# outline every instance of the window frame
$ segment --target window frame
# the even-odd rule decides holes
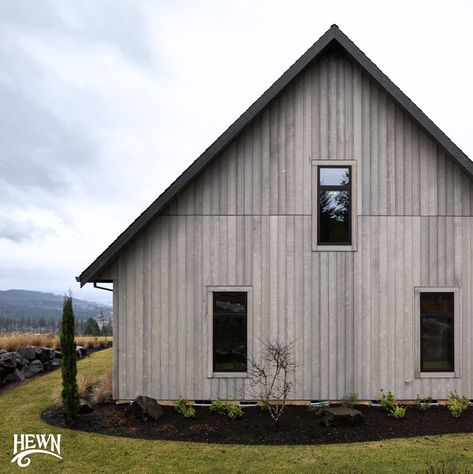
[[[356,160],[311,160],[312,168],[312,251],[357,251],[357,217],[361,211],[358,206],[360,201],[359,197],[360,187]],[[331,168],[329,167],[344,168],[350,167],[350,182],[349,186],[350,192],[350,216],[349,227],[351,235],[351,243],[335,243],[319,244],[320,219],[319,212],[319,202],[320,188],[319,184],[320,168]]]
[[[461,293],[459,287],[416,287],[414,292],[415,316],[415,345],[416,349],[415,374],[415,378],[459,378],[461,374]],[[453,323],[453,371],[422,371],[422,363],[421,359],[422,355],[422,343],[421,338],[422,334],[421,325],[422,321],[421,310],[421,293],[453,293],[454,300]]]
[[[248,371],[242,372],[222,372],[214,371],[214,335],[213,294],[221,292],[245,292],[247,295],[247,322],[246,326],[247,330],[247,353],[249,352],[250,348],[252,321],[253,293],[253,286],[215,286],[207,286],[207,317],[206,334],[203,340],[208,342],[208,352],[207,356],[208,362],[208,378],[248,378]]]

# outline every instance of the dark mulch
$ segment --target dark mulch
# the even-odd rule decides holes
[[[76,423],[70,428],[88,432],[95,432],[109,435],[136,438],[221,443],[256,444],[317,444],[359,442],[402,437],[425,436],[452,433],[473,433],[473,412],[471,408],[459,418],[453,418],[445,407],[433,407],[424,413],[414,408],[409,408],[404,419],[394,419],[388,416],[382,408],[362,406],[355,407],[364,413],[365,424],[361,426],[343,427],[326,427],[320,424],[320,417],[311,412],[304,406],[289,406],[281,421],[280,430],[276,431],[269,415],[254,407],[244,408],[244,415],[241,419],[233,421],[224,416],[212,412],[207,408],[196,407],[197,415],[195,419],[185,419],[170,406],[163,407],[166,416],[156,421],[144,422],[125,416],[126,405],[98,405],[93,413],[80,415]],[[64,418],[59,410],[49,409],[42,415],[45,421],[54,425],[64,427]]]

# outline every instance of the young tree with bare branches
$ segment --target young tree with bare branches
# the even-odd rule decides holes
[[[249,391],[249,395],[257,399],[263,407],[267,408],[270,415],[275,424],[277,431],[279,428],[279,422],[287,403],[287,399],[294,386],[294,379],[293,375],[296,369],[296,364],[293,355],[293,348],[294,342],[285,344],[278,340],[263,343],[263,352],[260,359],[256,359],[252,354],[248,359]]]

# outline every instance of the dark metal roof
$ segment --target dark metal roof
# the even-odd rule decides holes
[[[142,230],[173,200],[175,196],[210,164],[257,116],[281,91],[329,46],[338,45],[385,89],[406,111],[410,113],[423,129],[450,154],[467,173],[473,177],[473,162],[379,69],[335,24],[309,49],[256,101],[171,184],[91,265],[89,265],[76,279],[82,286],[88,282],[93,282],[99,272]]]

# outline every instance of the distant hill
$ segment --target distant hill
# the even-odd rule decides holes
[[[10,290],[0,291],[0,318],[23,319],[36,319],[41,318],[59,320],[62,316],[62,309],[64,296],[44,292],[14,289]],[[73,299],[74,313],[77,319],[85,319],[91,317],[95,317],[102,311],[106,318],[110,320],[112,313],[112,306],[78,299]]]

